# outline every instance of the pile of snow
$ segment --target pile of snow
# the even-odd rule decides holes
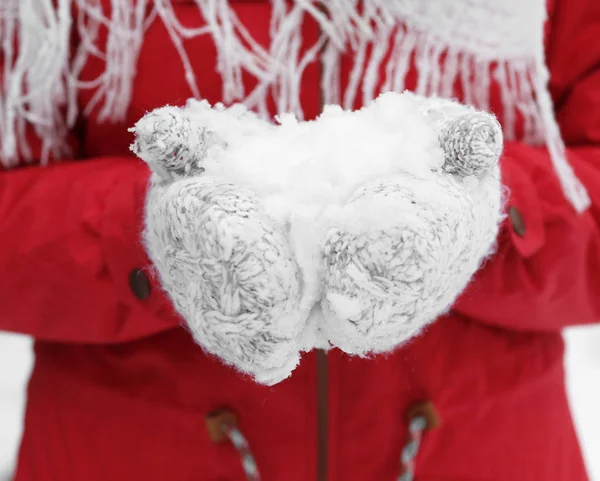
[[[278,126],[273,125],[238,105],[228,108],[217,106],[212,109],[206,101],[189,100],[185,110],[188,115],[196,117],[198,125],[208,125],[219,138],[208,150],[202,164],[207,175],[250,188],[262,198],[269,213],[278,221],[285,222],[300,209],[313,211],[313,218],[320,218],[326,208],[342,205],[358,188],[371,181],[389,177],[403,172],[421,178],[430,178],[434,170],[442,165],[444,157],[435,132],[418,109],[418,102],[414,96],[407,94],[387,93],[357,112],[344,111],[340,106],[327,106],[317,120],[299,122],[291,113],[277,117]]]

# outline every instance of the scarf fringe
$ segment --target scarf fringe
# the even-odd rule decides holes
[[[99,107],[99,121],[123,121],[131,99],[133,81],[145,31],[153,21],[162,21],[183,64],[186,80],[194,96],[201,99],[196,75],[183,45],[185,40],[200,35],[212,35],[217,51],[217,68],[223,80],[223,100],[227,103],[239,101],[267,117],[269,101],[275,100],[278,112],[291,112],[302,119],[300,83],[304,70],[321,55],[322,69],[321,84],[324,102],[353,108],[362,90],[362,103],[367,103],[379,94],[377,87],[383,62],[387,59],[381,91],[404,91],[406,75],[412,62],[417,66],[417,94],[451,97],[458,81],[462,87],[465,102],[489,111],[489,88],[492,76],[499,85],[503,107],[505,138],[514,141],[517,115],[524,123],[523,141],[533,144],[546,143],[566,196],[578,211],[584,210],[589,204],[589,197],[568,163],[547,86],[548,73],[544,64],[542,43],[526,60],[490,55],[491,49],[466,49],[463,41],[459,47],[425,27],[411,0],[362,0],[337,0],[328,0],[326,14],[315,0],[273,0],[270,30],[271,43],[267,49],[254,40],[226,0],[194,0],[207,24],[197,28],[184,27],[177,18],[170,0],[111,0],[111,14],[102,10],[101,0],[10,0],[0,13],[0,38],[4,60],[2,83],[0,87],[0,158],[5,168],[15,167],[19,159],[32,160],[26,136],[26,125],[31,124],[42,141],[42,164],[51,156],[69,155],[65,138],[78,117],[77,91],[94,87],[95,93],[83,113]],[[303,49],[301,26],[305,14],[317,21],[324,35],[313,45]],[[90,56],[105,60],[106,68],[96,79],[86,82],[80,80],[81,70]],[[345,92],[341,88],[341,58],[346,49],[352,49],[354,60]],[[110,31],[104,51],[99,51],[95,43],[102,25]],[[251,74],[258,81],[252,91],[247,92],[243,82],[243,73]],[[81,41],[71,57],[70,37],[74,27]],[[72,7],[78,12],[72,21]]]
[[[57,0],[55,8],[50,0],[11,0],[0,10],[0,38],[3,61],[0,90],[0,158],[3,166],[9,168],[17,165],[19,156],[30,159],[31,153],[26,137],[28,124],[33,126],[37,135],[42,141],[41,163],[46,164],[51,153],[69,153],[64,141],[69,128],[63,115],[62,107],[71,99],[67,78],[70,47],[71,12],[69,0]]]

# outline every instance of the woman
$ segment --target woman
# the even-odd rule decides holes
[[[600,315],[599,289],[600,95],[599,7],[593,0],[517,1],[367,1],[357,7],[353,1],[229,1],[31,0],[5,5],[0,22],[3,58],[0,136],[3,169],[0,178],[0,328],[35,336],[36,363],[29,386],[27,414],[15,480],[245,480],[312,480],[440,480],[585,480],[586,476],[569,413],[564,387],[562,327],[595,321]],[[148,110],[195,96],[228,103],[241,100],[265,116],[288,110],[312,119],[326,102],[358,107],[382,91],[407,89],[456,98],[494,112],[503,125],[506,144],[501,166],[509,213],[499,235],[497,251],[449,313],[395,352],[367,359],[350,357],[337,350],[306,353],[291,377],[273,387],[263,387],[209,356],[195,344],[156,283],[140,237],[149,171],[128,153],[128,128]]]

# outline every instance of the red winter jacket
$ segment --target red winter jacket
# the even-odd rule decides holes
[[[397,351],[369,359],[353,358],[337,350],[307,353],[290,378],[273,387],[260,386],[205,353],[193,342],[153,278],[140,238],[144,196],[149,173],[146,166],[128,154],[129,127],[147,111],[165,104],[180,104],[191,95],[179,58],[164,26],[158,20],[148,28],[137,68],[132,103],[122,123],[101,123],[93,111],[72,136],[81,158],[44,167],[33,166],[0,173],[0,329],[34,335],[36,360],[29,386],[25,428],[15,481],[243,481],[245,476],[239,454],[230,442],[216,443],[207,426],[207,415],[224,407],[235,414],[264,481],[394,481],[399,474],[401,453],[409,441],[407,411],[427,400],[440,417],[440,425],[424,432],[414,466],[417,481],[581,481],[587,479],[569,413],[564,386],[562,328],[570,324],[595,322],[600,316],[600,2],[596,0],[555,0],[548,23],[547,59],[551,74],[551,90],[570,161],[592,197],[592,207],[578,215],[564,197],[546,148],[508,142],[502,161],[503,180],[510,190],[509,215],[501,231],[497,255],[488,262],[450,313]],[[199,75],[200,92],[212,103],[220,100],[221,88],[211,36],[201,36],[187,42],[186,49]],[[268,42],[270,2],[233,2],[238,16],[256,38]],[[304,111],[311,117],[319,112],[319,65],[308,65],[301,84]],[[192,26],[202,22],[196,7],[179,1],[175,12]],[[313,44],[318,34],[317,25],[308,21],[302,27],[306,44]],[[100,67],[97,58],[85,66],[91,78]],[[94,92],[83,91],[80,101],[87,104]],[[501,102],[492,94],[492,108]]]

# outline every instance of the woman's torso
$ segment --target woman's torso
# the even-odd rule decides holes
[[[574,481],[586,479],[565,397],[562,364],[563,343],[559,333],[539,334],[519,333],[483,325],[450,313],[409,343],[389,354],[367,359],[350,357],[338,351],[306,353],[292,377],[273,387],[259,386],[202,352],[183,328],[128,343],[106,346],[36,343],[36,365],[30,385],[26,424],[16,481],[51,480],[239,481],[245,479],[240,458],[231,444],[213,444],[207,431],[206,416],[219,408],[232,409],[253,453],[264,481],[335,481],[394,480],[399,476],[401,452],[408,439],[406,412],[416,403],[431,400],[441,419],[441,426],[425,433],[415,466],[416,479],[425,481],[564,480]],[[182,63],[164,25],[156,20],[145,33],[129,106],[121,122],[100,122],[98,105],[86,119],[80,146],[83,157],[126,154],[132,137],[125,130],[148,110],[166,104],[181,104],[192,95]],[[222,86],[213,39],[207,35],[184,41],[201,95],[213,103],[223,99]],[[257,1],[233,3],[238,18],[258,42],[268,45],[271,4]],[[315,61],[307,66],[299,86],[305,117],[316,117],[321,107],[323,65]],[[175,2],[175,12],[185,26],[197,26],[203,21],[194,2]],[[303,52],[317,41],[320,27],[307,15],[302,25]],[[489,106],[502,117],[502,99],[492,80]],[[342,56],[341,84],[350,82],[352,51]],[[102,71],[103,60],[90,60],[83,75],[92,78]],[[418,78],[413,65],[405,77],[405,88],[415,89]],[[95,91],[83,91],[80,103],[88,103]],[[379,85],[383,84],[387,62],[381,61]],[[244,72],[246,88],[251,91],[255,80]],[[462,84],[456,81],[453,94],[462,98]],[[357,87],[359,93],[368,79],[363,77]]]

